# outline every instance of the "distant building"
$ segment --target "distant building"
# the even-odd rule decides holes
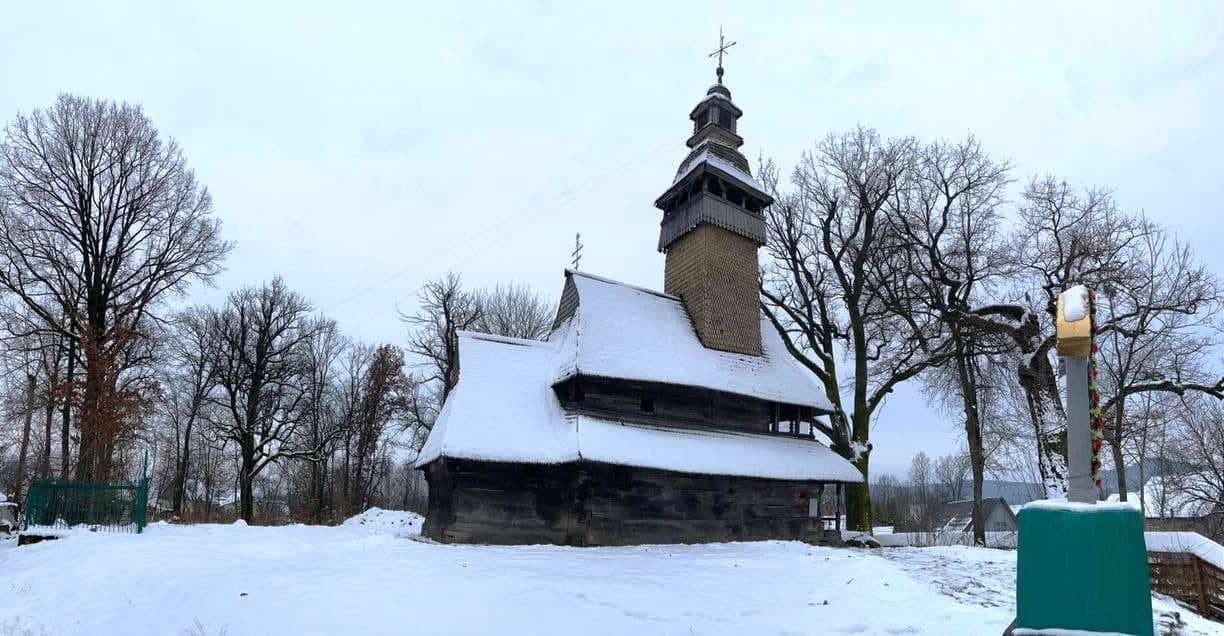
[[[1017,523],[1016,516],[1003,497],[999,497],[983,498],[982,504],[983,508],[982,513],[986,532],[1013,532],[1017,530]],[[973,500],[959,500],[945,503],[942,520],[937,526],[937,530],[943,532],[973,532]]]
[[[773,200],[751,174],[736,125],[742,113],[723,84],[720,78],[691,111],[694,132],[687,142],[690,151],[656,205],[663,213],[657,248],[666,254],[663,293],[568,270],[555,322],[547,341],[528,341],[464,332],[458,336],[459,376],[416,462],[431,486],[423,535],[442,542],[601,545],[805,538],[820,531],[821,517],[840,512],[820,509],[821,493],[863,479],[855,467],[816,439],[814,421],[831,410],[822,385],[790,356],[781,338],[760,311],[758,250],[765,242],[764,210]]]
[[[8,501],[4,494],[0,492],[0,532],[7,533],[15,532],[17,529],[16,508],[16,504]]]

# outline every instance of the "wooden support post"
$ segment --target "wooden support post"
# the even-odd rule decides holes
[[[1201,559],[1196,555],[1192,555],[1191,558],[1193,569],[1193,575],[1198,597],[1199,613],[1204,616],[1210,616],[1210,606],[1207,595],[1203,569]]]
[[[844,485],[839,482],[836,487],[835,492],[835,531],[841,532],[842,504]]]

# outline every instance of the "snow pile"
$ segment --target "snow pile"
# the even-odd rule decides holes
[[[947,546],[972,546],[976,543],[973,532],[947,531],[936,532],[911,532],[880,534],[874,535],[882,547],[924,547]],[[1005,532],[991,531],[986,533],[986,547],[1001,549],[1015,549],[1017,544],[1018,532]]]
[[[1076,285],[1059,294],[1063,307],[1063,315],[1066,320],[1070,322],[1076,322],[1085,318],[1088,314],[1090,302],[1088,289],[1082,285]]]
[[[1087,503],[1070,501],[1064,498],[1050,498],[1035,500],[1021,506],[1021,511],[1031,508],[1036,509],[1057,510],[1077,512],[1089,512],[1109,510],[1134,510],[1138,508],[1130,502],[1110,501]]]
[[[1224,569],[1224,547],[1217,543],[1195,532],[1145,532],[1145,542],[1149,552],[1181,552],[1193,554],[1219,568]]]
[[[298,634],[555,634],[580,630],[589,635],[758,634],[918,634],[964,636],[1002,633],[1014,616],[1015,552],[964,548],[830,549],[789,542],[602,548],[457,546],[415,542],[386,533],[367,534],[389,511],[336,527],[153,524],[144,535],[91,533],[19,548],[0,546],[0,568],[6,579],[0,598],[0,630],[17,623],[34,634],[225,634],[229,636]],[[1182,634],[1222,634],[1224,629],[1159,596],[1153,602],[1159,615],[1177,610],[1187,625]]]
[[[341,525],[347,528],[354,529],[358,528],[369,531],[373,534],[387,533],[398,534],[419,534],[424,518],[415,512],[396,510],[386,510],[376,507],[372,507],[357,515],[345,520]]]

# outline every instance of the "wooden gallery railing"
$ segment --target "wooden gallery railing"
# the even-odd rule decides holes
[[[1199,614],[1214,620],[1224,620],[1224,570],[1189,552],[1148,551],[1152,590],[1175,598],[1196,608]]]

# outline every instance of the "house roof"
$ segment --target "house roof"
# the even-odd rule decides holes
[[[773,436],[640,425],[565,413],[552,387],[561,358],[572,353],[562,339],[546,342],[513,339],[468,332],[459,332],[460,378],[445,404],[415,464],[422,467],[440,457],[505,462],[556,464],[582,460],[700,474],[727,475],[793,480],[836,481],[861,481],[861,475],[851,464],[819,442]]]
[[[944,531],[968,532],[973,530],[972,525],[973,499],[953,501],[944,503],[944,523],[940,525]],[[989,517],[996,506],[1001,508],[1014,519],[1015,514],[1002,496],[1001,497],[983,498],[983,519]]]
[[[721,351],[705,347],[699,340],[681,300],[676,297],[579,272],[567,271],[567,293],[574,292],[578,298],[571,317],[561,320],[549,339],[559,347],[554,383],[579,375],[625,379],[706,388],[766,400],[811,407],[823,413],[833,410],[815,376],[795,361],[768,319],[760,315],[762,355],[758,356]]]

